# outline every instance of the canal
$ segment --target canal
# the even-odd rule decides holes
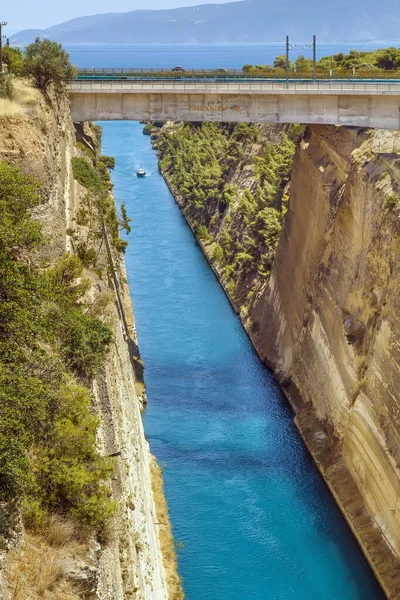
[[[303,444],[292,421],[293,415],[272,376],[261,363],[158,171],[156,156],[139,122],[103,122],[103,153],[115,157],[117,164],[112,176],[117,204],[124,199],[132,222],[126,261],[141,353],[144,363],[149,404],[144,417],[145,430],[153,452],[164,469],[165,489],[175,538],[184,546],[179,551],[179,567],[187,600],[377,600],[383,597],[359,549]],[[139,167],[144,167],[150,176],[140,179],[132,174]]]

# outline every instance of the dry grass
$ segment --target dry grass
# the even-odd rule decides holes
[[[152,489],[155,502],[156,513],[159,524],[159,537],[167,583],[169,600],[183,600],[184,596],[180,578],[177,571],[177,556],[175,550],[174,541],[170,524],[167,505],[163,490],[163,481],[162,472],[154,457],[151,463],[151,469]]]
[[[35,105],[40,102],[42,96],[39,90],[32,85],[28,80],[19,78],[14,80],[13,84],[14,88],[14,100],[19,104],[23,106],[31,106]]]
[[[14,117],[25,113],[24,107],[13,100],[6,99],[0,98],[0,117]]]
[[[0,117],[15,117],[26,113],[28,109],[38,105],[40,103],[42,96],[39,90],[33,87],[31,83],[28,80],[20,78],[16,78],[13,82],[13,88],[14,92],[12,100],[0,98]]]
[[[144,394],[146,390],[145,385],[144,383],[139,381],[135,381],[135,390],[138,397],[141,398],[143,394]]]
[[[63,570],[63,563],[70,560],[86,558],[88,551],[88,545],[83,542],[73,522],[61,519],[52,515],[40,529],[26,534],[21,547],[17,550],[11,553],[6,566],[6,576],[11,594],[11,600],[78,600],[81,596],[78,589],[74,589],[73,583],[65,578]]]

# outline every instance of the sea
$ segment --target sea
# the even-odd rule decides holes
[[[249,44],[110,44],[85,45],[81,44],[64,46],[69,52],[73,63],[79,68],[141,68],[145,69],[156,68],[168,69],[179,65],[186,69],[214,69],[218,68],[239,69],[245,64],[261,65],[272,64],[276,56],[285,54],[285,41],[281,43]],[[383,42],[357,42],[345,44],[325,45],[317,45],[317,59],[342,52],[347,53],[353,49],[359,51],[369,51],[395,44],[392,40],[391,44]],[[312,40],[306,43],[294,44],[289,53],[290,59],[295,60],[299,55],[303,55],[307,58],[312,58]]]

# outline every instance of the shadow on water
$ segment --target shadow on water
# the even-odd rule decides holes
[[[112,175],[116,199],[125,201],[132,224],[126,260],[146,381],[149,404],[144,417],[145,428],[152,450],[164,468],[165,488],[175,536],[185,544],[179,556],[186,598],[193,600],[380,600],[383,596],[350,532],[302,442],[293,422],[293,415],[271,374],[260,362],[249,340],[194,239],[157,168],[157,161],[148,137],[142,135],[139,122],[104,123],[103,151],[116,158],[116,169]],[[125,175],[139,162],[151,170],[153,175],[146,183]]]

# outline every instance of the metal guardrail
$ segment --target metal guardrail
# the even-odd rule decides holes
[[[210,79],[219,81],[228,80],[267,80],[286,81],[286,74],[284,69],[253,69],[244,71],[240,69],[191,69],[179,70],[155,68],[150,69],[142,68],[104,68],[102,69],[84,69],[78,70],[77,78],[85,80],[101,80],[108,79],[112,80],[127,79],[150,79],[163,80],[167,79],[178,80],[203,80]],[[400,81],[400,70],[393,71],[371,70],[343,71],[339,69],[317,69],[315,79],[312,72],[293,71],[289,73],[288,80],[303,81],[319,80],[374,81]]]

